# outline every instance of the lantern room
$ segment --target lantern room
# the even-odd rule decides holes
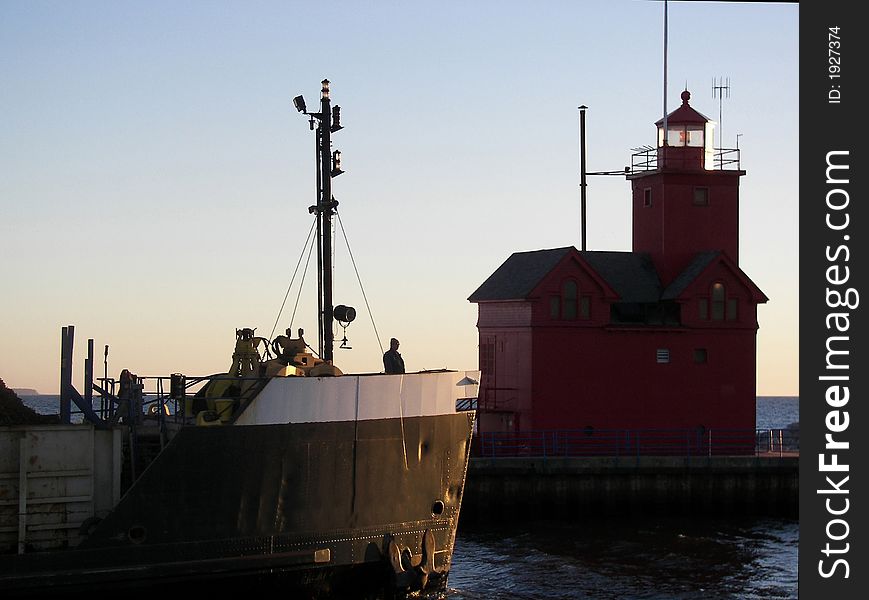
[[[658,160],[660,165],[666,168],[691,170],[700,169],[712,169],[714,160],[714,126],[713,122],[690,106],[689,102],[691,94],[686,90],[681,93],[682,105],[665,118],[656,123],[657,131]]]

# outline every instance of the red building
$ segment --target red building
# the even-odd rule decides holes
[[[633,252],[579,251],[572,247],[513,253],[468,299],[478,305],[479,352],[482,377],[479,404],[479,431],[580,430],[588,435],[605,430],[675,429],[700,432],[755,429],[757,305],[768,298],[738,266],[740,168],[738,151],[713,149],[712,123],[689,105],[690,94],[685,91],[682,106],[668,116],[666,138],[663,121],[658,123],[658,147],[634,156],[628,179],[632,183]]]

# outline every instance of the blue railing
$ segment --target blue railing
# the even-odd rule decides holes
[[[771,429],[767,430],[743,429],[698,430],[694,429],[613,429],[609,430],[550,430],[519,432],[483,432],[474,437],[473,455],[481,457],[566,457],[617,456],[680,456],[775,455],[796,454],[799,450],[799,440],[798,431],[789,429]]]

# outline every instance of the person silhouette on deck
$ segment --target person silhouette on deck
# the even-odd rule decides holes
[[[398,352],[399,342],[396,338],[391,338],[390,343],[390,349],[383,356],[384,367],[386,374],[405,374],[405,365],[401,354]]]

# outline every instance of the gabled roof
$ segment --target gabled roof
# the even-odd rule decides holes
[[[553,249],[514,253],[467,299],[471,302],[522,300],[528,298],[544,278],[569,254],[574,253],[607,285],[617,294],[620,302],[657,302],[660,297],[661,286],[649,256],[643,253],[599,251],[578,252],[573,246]]]
[[[591,271],[591,275],[595,276],[617,294],[617,302],[642,304],[679,299],[686,290],[714,263],[721,263],[737,275],[752,292],[756,302],[762,303],[768,300],[763,293],[744,272],[721,251],[709,251],[698,253],[683,271],[663,290],[658,276],[649,254],[637,252],[591,251],[579,252],[573,247],[513,253],[468,299],[472,303],[491,301],[526,300],[542,281],[567,255],[572,254]]]
[[[691,94],[686,89],[681,96],[683,102],[681,106],[672,112],[667,116],[668,124],[686,124],[690,123],[697,124],[704,124],[711,120],[697,111],[689,105],[689,101]],[[663,123],[663,118],[656,122],[656,126],[661,126]]]
[[[575,250],[572,246],[561,248],[514,253],[467,299],[471,302],[525,299],[544,276],[550,272],[567,253]]]
[[[619,302],[640,303],[651,303],[656,302],[660,299],[661,285],[649,255],[645,253],[596,251],[579,252],[583,258],[619,296]]]
[[[667,300],[677,299],[687,287],[717,258],[721,255],[721,251],[707,251],[698,253],[685,269],[667,286],[662,295],[662,299]]]
[[[720,251],[699,252],[691,262],[667,287],[661,296],[662,300],[673,300],[677,299],[705,272],[714,264],[721,264],[727,268],[736,275],[751,292],[756,303],[764,303],[769,300],[759,288],[726,254]]]

